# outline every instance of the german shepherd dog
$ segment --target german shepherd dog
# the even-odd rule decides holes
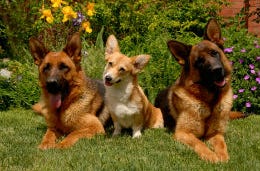
[[[236,112],[231,112],[232,102],[231,73],[232,69],[229,61],[223,52],[223,47],[224,41],[222,40],[220,27],[215,19],[211,19],[206,26],[204,40],[193,46],[187,45],[177,41],[171,40],[167,43],[170,51],[177,61],[182,66],[182,70],[179,79],[172,86],[158,94],[158,95],[155,101],[155,106],[160,107],[164,116],[165,125],[173,127],[175,121],[175,131],[174,138],[179,141],[189,146],[203,159],[212,162],[220,162],[228,161],[229,157],[224,137],[226,126],[230,117],[243,115],[242,113]],[[206,144],[199,139],[203,138],[209,142],[213,149],[208,148]],[[173,118],[174,121],[168,121]]]
[[[117,40],[114,35],[110,35],[107,40],[106,47],[105,57],[106,63],[105,69],[103,74],[103,78],[106,90],[105,95],[105,103],[112,118],[114,125],[114,130],[113,135],[117,135],[121,133],[121,128],[132,128],[133,132],[133,138],[141,137],[141,130],[144,128],[158,128],[163,127],[163,117],[161,112],[159,108],[155,108],[148,100],[138,82],[137,76],[140,72],[146,65],[150,59],[150,55],[140,55],[130,58],[121,53],[119,47]]]
[[[78,139],[86,137],[87,138],[91,137],[97,134],[101,134],[105,133],[103,126],[99,119],[96,116],[98,112],[102,110],[103,100],[101,95],[99,92],[97,83],[86,77],[80,65],[81,57],[81,42],[79,33],[74,33],[68,41],[64,49],[59,52],[51,52],[45,48],[45,47],[37,38],[30,38],[29,43],[31,53],[34,59],[34,63],[38,66],[39,74],[39,81],[42,92],[42,102],[38,103],[34,107],[38,108],[38,112],[41,112],[45,118],[47,125],[47,130],[40,145],[38,146],[40,149],[57,148],[66,148],[72,146]],[[56,142],[61,135],[67,135],[61,142]]]

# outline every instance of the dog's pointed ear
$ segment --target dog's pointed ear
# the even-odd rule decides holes
[[[187,61],[189,57],[192,46],[191,45],[187,45],[177,41],[171,40],[167,42],[168,47],[170,51],[180,65],[184,65],[185,63],[185,61]]]
[[[114,35],[110,35],[107,40],[106,44],[105,55],[109,55],[115,52],[120,52],[120,50],[118,42],[115,36]]]
[[[29,40],[29,44],[30,52],[34,59],[34,63],[39,66],[44,58],[47,54],[49,52],[43,44],[42,42],[41,42],[37,39],[33,37],[32,36]]]
[[[133,72],[133,74],[137,74],[138,73],[146,66],[150,59],[150,55],[140,55],[130,58],[132,59],[132,63],[134,67]]]
[[[224,46],[224,42],[221,35],[221,29],[217,21],[215,21],[217,20],[213,18],[209,20],[206,26],[205,32],[204,35],[204,40],[208,40],[216,44],[222,49],[224,49],[223,44]]]
[[[70,56],[75,63],[79,63],[81,60],[81,51],[82,47],[81,43],[80,34],[81,33],[77,32],[75,33],[69,38],[65,47],[65,48],[62,50]]]

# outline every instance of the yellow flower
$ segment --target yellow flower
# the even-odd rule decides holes
[[[92,31],[92,30],[90,26],[90,22],[87,21],[87,22],[82,23],[82,27],[87,33],[91,33]]]
[[[61,6],[61,4],[66,4],[68,3],[62,0],[51,0],[52,6],[53,8],[57,8]]]
[[[53,17],[50,9],[43,9],[42,12],[42,16],[39,18],[43,19],[41,18],[46,18],[46,20],[48,23],[52,23],[54,19],[54,17]]]
[[[94,7],[95,3],[88,3],[86,9],[87,7],[87,15],[89,16],[93,16],[95,12]]]
[[[68,6],[62,8],[62,13],[64,14],[64,18],[63,18],[62,22],[65,22],[72,18],[76,18],[77,17],[77,13],[73,11],[72,7]]]

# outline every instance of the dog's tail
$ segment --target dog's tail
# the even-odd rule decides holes
[[[247,117],[247,115],[241,112],[234,111],[230,111],[229,115],[229,119],[231,120],[243,118]]]

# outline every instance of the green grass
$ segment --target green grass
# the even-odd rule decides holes
[[[87,170],[174,170],[260,170],[260,145],[259,141],[260,133],[260,116],[251,116],[245,119],[231,121],[226,134],[226,140],[230,157],[229,163],[215,164],[211,164],[200,160],[194,152],[182,144],[177,142],[172,139],[172,134],[164,129],[152,130],[145,130],[141,139],[132,139],[130,135],[126,133],[119,137],[111,138],[111,134],[104,136],[97,136],[92,139],[81,139],[71,148],[64,150],[53,149],[44,151],[37,149],[37,146],[40,142],[45,132],[46,128],[44,120],[41,116],[35,115],[31,110],[16,109],[0,112],[0,170]]]

